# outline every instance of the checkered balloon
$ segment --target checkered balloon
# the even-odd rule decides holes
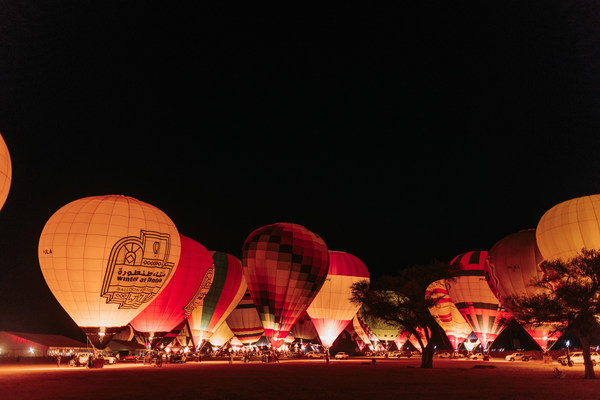
[[[276,348],[280,346],[300,316],[308,307],[325,281],[329,266],[329,255],[327,246],[319,236],[300,225],[288,223],[276,223],[258,229],[249,235],[244,243],[242,251],[242,269],[252,298],[259,314],[266,336]]]

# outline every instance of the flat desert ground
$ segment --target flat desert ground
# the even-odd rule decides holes
[[[453,360],[435,359],[433,369],[419,369],[420,359],[378,359],[376,365],[371,365],[370,359],[359,358],[347,360],[333,360],[328,364],[323,360],[283,360],[278,363],[253,362],[249,363],[218,361],[190,362],[183,364],[164,364],[161,368],[140,364],[118,364],[95,369],[50,365],[4,365],[0,367],[0,399],[10,400],[47,399],[166,399],[170,400],[185,399],[301,399],[305,400],[324,399],[501,399],[600,399],[600,366],[597,368],[598,380],[583,380],[583,366],[563,367],[556,363],[545,363],[539,360],[525,362]],[[563,379],[554,378],[553,371],[557,366],[563,373]]]

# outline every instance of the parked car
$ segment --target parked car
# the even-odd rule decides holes
[[[140,357],[136,355],[126,355],[120,358],[120,362],[132,363],[136,363],[141,361]]]
[[[574,352],[570,354],[570,361],[568,361],[566,355],[558,357],[557,360],[560,363],[565,366],[567,365],[572,366],[576,364],[584,364],[583,356],[583,352]],[[591,352],[590,357],[591,355],[591,360],[593,367],[600,362],[600,354],[596,352]]]
[[[324,356],[324,354],[316,351],[310,351],[305,354],[306,358],[323,358]]]
[[[447,352],[444,352],[436,355],[440,358],[451,358],[452,356],[453,355]]]
[[[112,353],[103,351],[105,352],[100,352],[97,357],[103,359],[105,364],[116,364],[118,360],[117,359]]]
[[[335,359],[348,359],[349,357],[349,355],[347,353],[343,352],[339,352],[335,355]]]
[[[468,356],[468,358],[472,360],[483,360],[484,358],[484,354],[480,353],[475,353]]]
[[[519,352],[517,352],[506,356],[505,359],[508,361],[527,361],[535,358],[527,354]]]

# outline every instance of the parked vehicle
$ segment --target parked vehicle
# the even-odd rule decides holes
[[[335,359],[349,359],[349,355],[347,353],[343,352],[339,352],[335,355]]]
[[[484,354],[480,353],[475,353],[470,355],[467,357],[471,360],[483,360],[484,358]]]
[[[583,356],[583,352],[574,352],[569,355],[570,361],[568,360],[566,355],[558,357],[557,361],[565,366],[572,366],[576,364],[584,364]],[[597,365],[600,361],[600,354],[596,352],[591,352],[591,361],[593,366]]]
[[[81,352],[76,354],[74,358],[72,358],[69,362],[69,366],[86,366],[89,360],[89,358],[90,354],[85,352]]]
[[[98,354],[98,358],[104,359],[104,363],[107,364],[116,364],[118,360],[117,359],[113,354],[109,352],[104,351],[99,353]]]
[[[315,359],[316,358],[323,358],[324,356],[324,354],[316,351],[309,351],[311,352],[307,352],[305,356],[307,358]]]
[[[436,355],[440,358],[451,358],[452,356],[453,355],[447,352],[444,352]]]
[[[508,361],[526,361],[530,360],[535,358],[527,354],[519,352],[505,356],[507,357],[504,358]]]

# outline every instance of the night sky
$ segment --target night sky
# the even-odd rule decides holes
[[[295,222],[322,236],[330,249],[352,253],[364,261],[374,277],[437,259],[447,261],[464,251],[487,250],[505,235],[535,227],[545,211],[563,200],[600,192],[600,3],[591,1],[489,2],[425,2],[349,9],[301,6],[276,9],[221,9],[201,7],[196,2],[22,1],[0,5],[0,131],[11,153],[13,168],[12,188],[0,215],[0,329],[83,336],[47,289],[37,261],[37,243],[44,224],[55,211],[74,199],[93,195],[124,194],[152,204],[169,215],[181,233],[208,247],[240,257],[243,240],[255,229],[275,222]]]

